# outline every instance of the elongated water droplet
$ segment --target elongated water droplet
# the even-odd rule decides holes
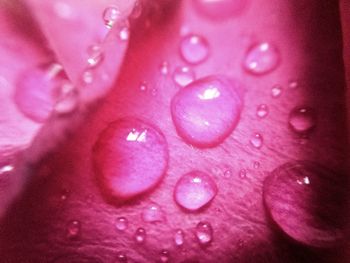
[[[277,98],[281,96],[282,92],[282,87],[278,85],[276,85],[272,87],[271,92],[272,97]]]
[[[271,44],[267,42],[263,42],[255,45],[250,48],[247,53],[243,64],[245,69],[250,73],[259,75],[268,73],[274,70],[279,65],[280,61],[280,54],[277,48]]]
[[[256,148],[258,148],[258,149],[262,147],[263,143],[263,138],[261,134],[259,133],[255,133],[250,140],[251,145]]]
[[[128,222],[127,218],[123,217],[118,217],[116,220],[115,226],[117,230],[122,231],[126,230],[128,227]]]
[[[291,162],[283,165],[275,169],[264,181],[264,200],[269,213],[273,220],[281,229],[286,234],[297,241],[311,246],[320,247],[326,247],[336,245],[340,238],[342,238],[343,228],[346,222],[344,215],[346,204],[347,189],[344,185],[346,176],[334,172],[315,163],[309,162]]]
[[[269,109],[267,105],[265,104],[260,104],[257,108],[256,115],[260,118],[264,118],[268,115],[269,111]]]
[[[199,171],[192,171],[182,176],[178,181],[175,186],[174,191],[174,197],[177,204],[186,209],[190,211],[195,211],[203,207],[208,204],[214,198],[217,193],[217,187],[215,181],[207,174],[203,172]]]
[[[91,70],[87,70],[83,72],[82,76],[82,80],[84,84],[90,84],[92,83],[94,79],[93,72]]]
[[[161,222],[165,221],[165,214],[161,207],[157,204],[156,203],[152,203],[144,208],[142,213],[142,217],[143,221],[152,223]]]
[[[163,178],[168,161],[168,147],[164,135],[156,127],[141,120],[132,118],[122,119],[110,123],[100,135],[93,149],[93,161],[96,174],[100,181],[100,186],[105,193],[113,199],[122,200],[133,198],[154,188]],[[142,180],[140,180],[140,174],[142,174]]]
[[[54,107],[54,111],[58,114],[67,114],[72,112],[77,108],[78,104],[78,93],[75,87],[72,83],[68,82],[63,84],[62,85],[58,91],[57,98]]]
[[[143,5],[142,7],[142,2],[141,0],[137,0],[137,2],[136,0],[134,6],[130,15],[130,18],[135,19],[139,17],[142,13]]]
[[[174,234],[174,241],[175,245],[179,247],[183,245],[184,243],[185,236],[183,235],[185,235],[183,231],[184,230],[178,229],[177,229]]]
[[[183,87],[189,84],[194,81],[195,77],[195,73],[194,72],[191,68],[187,67],[177,67],[174,72],[173,75],[173,79],[175,83],[182,87]]]
[[[11,164],[3,164],[5,165],[1,165],[0,168],[0,175],[6,174],[11,172],[15,169],[13,165]]]
[[[134,237],[136,242],[140,244],[145,242],[146,236],[147,236],[146,234],[146,230],[143,228],[138,228],[135,233]]]
[[[181,55],[185,61],[192,64],[196,64],[200,63],[204,61],[208,58],[209,54],[209,45],[206,39],[201,36],[197,35],[188,35],[182,38],[180,45],[180,51]]]
[[[72,220],[67,223],[66,237],[69,239],[73,240],[78,238],[80,235],[81,228],[81,224],[80,222],[76,220]]]
[[[234,0],[236,1],[228,0],[194,0],[194,3],[198,11],[204,16],[214,20],[225,20],[239,15],[243,12],[246,7],[249,0]]]
[[[128,262],[126,254],[122,252],[117,252],[116,258],[116,262],[115,263],[119,262],[124,263]]]
[[[203,148],[216,146],[223,142],[231,133],[235,128],[238,123],[240,117],[240,113],[242,109],[242,96],[240,92],[240,85],[236,82],[223,76],[210,76],[195,81],[179,91],[173,98],[171,102],[171,112],[173,121],[177,132],[186,142],[192,145]]]
[[[102,16],[106,26],[109,28],[111,28],[116,22],[120,17],[121,15],[120,11],[117,7],[113,6],[108,6],[104,11]]]
[[[290,112],[289,117],[289,127],[296,133],[300,135],[307,135],[313,131],[316,125],[316,114],[312,108],[306,107],[297,107]]]
[[[87,59],[88,66],[92,68],[97,66],[103,61],[104,57],[101,47],[102,46],[96,45],[92,45],[88,47],[87,54],[88,58]]]
[[[196,227],[195,234],[198,241],[200,245],[205,246],[209,245],[212,241],[213,237],[213,230],[211,224],[207,222],[199,222]]]

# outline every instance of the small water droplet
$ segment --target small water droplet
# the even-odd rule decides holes
[[[119,31],[119,39],[122,41],[127,41],[129,38],[130,33],[129,28],[129,26],[125,26],[127,25],[123,26],[122,26]]]
[[[88,47],[87,52],[87,56],[88,56],[87,60],[88,66],[92,68],[97,66],[103,61],[104,57],[101,46],[97,45],[92,45]]]
[[[265,104],[260,104],[257,108],[256,115],[260,118],[264,118],[268,115],[269,111],[269,109],[267,105]]]
[[[162,62],[159,68],[160,69],[160,73],[163,75],[167,75],[169,72],[169,66],[168,62],[164,61],[165,62]]]
[[[94,79],[93,74],[91,70],[87,70],[85,71],[84,71],[82,75],[82,79],[83,83],[87,84],[91,84],[92,83]]]
[[[272,97],[276,98],[280,97],[280,96],[282,93],[282,87],[278,85],[276,85],[272,87],[271,92]]]
[[[6,174],[12,172],[14,170],[14,166],[11,164],[4,164],[6,165],[2,165],[0,168],[0,175]]]
[[[224,172],[224,177],[226,178],[230,178],[232,175],[232,170],[230,169],[226,169]]]
[[[122,252],[117,252],[116,257],[116,262],[120,262],[125,263],[128,261],[127,258],[126,254]]]
[[[117,7],[113,6],[108,6],[103,12],[103,19],[107,28],[111,28],[116,22],[120,17],[121,15],[120,11]]]
[[[243,179],[246,178],[247,174],[247,170],[245,169],[241,169],[239,173],[239,177]]]
[[[289,127],[296,133],[300,135],[307,135],[314,130],[314,129],[316,125],[316,114],[312,108],[306,107],[297,107],[290,112],[289,117]]]
[[[123,217],[118,217],[116,220],[115,225],[116,229],[120,231],[123,231],[127,229],[128,227],[128,222],[127,218]]]
[[[250,73],[258,75],[262,74],[266,74],[276,69],[280,62],[280,54],[277,48],[271,44],[267,42],[262,42],[251,47],[248,51],[245,57],[244,64],[244,68]]]
[[[258,149],[262,147],[263,143],[263,138],[261,134],[259,133],[255,133],[250,140],[250,144],[254,147]]]
[[[209,45],[207,41],[204,37],[197,35],[189,35],[182,38],[180,45],[180,52],[182,56],[185,61],[192,64],[196,64],[200,63],[204,61],[208,58],[209,54]]]
[[[213,230],[211,224],[207,222],[199,222],[196,227],[195,234],[198,241],[200,245],[204,246],[208,245],[212,242],[213,236]]]
[[[179,229],[177,229],[174,234],[174,241],[175,245],[179,247],[183,245],[184,243],[185,236],[183,235],[185,235],[183,230]]]
[[[173,75],[173,79],[175,83],[182,87],[186,86],[192,82],[193,82],[195,78],[195,74],[194,71],[190,68],[185,66],[183,67],[177,67],[174,72]]]
[[[72,220],[67,223],[66,237],[71,240],[74,240],[78,238],[80,234],[81,230],[81,224],[80,222],[76,220]]]
[[[215,181],[207,174],[203,172],[199,171],[192,171],[182,176],[178,181],[175,186],[174,191],[174,197],[177,204],[186,209],[190,211],[195,211],[201,208],[206,205],[216,196],[217,192],[217,187]]]
[[[288,83],[288,87],[291,89],[295,89],[299,87],[299,85],[298,81],[294,80],[292,80]]]
[[[57,98],[54,107],[54,111],[59,114],[67,114],[72,112],[77,108],[78,104],[78,93],[75,87],[72,83],[68,82],[61,85],[58,91]]]
[[[162,263],[166,263],[169,262],[170,258],[170,252],[168,250],[164,249],[160,252],[160,260]]]
[[[254,169],[259,169],[260,167],[260,162],[256,161],[254,161],[253,166]]]
[[[140,228],[137,229],[135,233],[135,236],[134,237],[136,242],[140,244],[145,242],[146,236],[146,231],[145,229],[140,227]]]
[[[165,221],[165,214],[161,207],[157,204],[156,203],[152,203],[143,209],[142,216],[143,221],[152,223],[161,222]]]

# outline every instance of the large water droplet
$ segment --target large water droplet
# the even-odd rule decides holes
[[[277,48],[271,44],[266,42],[265,42],[254,45],[250,48],[247,53],[244,60],[244,68],[250,73],[259,75],[268,73],[274,70],[279,65],[280,61],[280,54]]]
[[[174,234],[174,241],[175,245],[179,247],[183,245],[184,243],[185,236],[184,235],[184,231],[180,229],[177,229]]]
[[[180,45],[180,52],[182,56],[185,61],[192,64],[196,64],[200,63],[204,61],[208,58],[209,54],[209,45],[206,39],[201,36],[197,35],[188,35],[182,38]]]
[[[186,142],[195,146],[204,148],[217,146],[221,143],[229,136],[236,126],[239,120],[242,107],[242,97],[240,93],[240,87],[238,83],[223,76],[211,76],[194,81],[183,89],[179,90],[172,100],[171,105],[171,110],[172,118],[178,133]]]
[[[256,115],[260,118],[264,118],[268,115],[269,111],[269,109],[267,105],[265,104],[260,104],[257,108]]]
[[[133,19],[135,19],[141,16],[143,7],[142,5],[142,1],[141,0],[137,0],[136,2],[135,0],[135,3],[131,13],[129,17]]]
[[[140,228],[137,229],[134,236],[136,242],[140,244],[145,242],[146,236],[147,236],[146,231],[145,229],[140,227]]]
[[[207,222],[199,222],[196,227],[195,232],[196,237],[200,245],[206,246],[210,244],[212,242],[213,236],[213,230],[211,224]]]
[[[160,252],[160,260],[162,263],[166,263],[169,262],[170,258],[170,252],[168,250],[164,249]]]
[[[110,123],[104,131],[100,135],[93,149],[93,157],[95,172],[99,179],[100,185],[105,194],[116,201],[121,200],[129,199],[153,189],[160,181],[163,178],[168,161],[168,150],[167,143],[163,134],[155,127],[138,119],[130,118],[123,119]],[[142,180],[139,179],[142,173]]]
[[[176,184],[174,190],[174,197],[177,204],[186,209],[190,211],[195,211],[201,208],[206,205],[214,198],[217,193],[217,187],[215,181],[207,174],[203,172],[199,171],[193,171],[186,174],[181,177]]]
[[[119,8],[114,6],[108,6],[103,12],[102,16],[106,26],[109,28],[111,28],[117,21],[120,18],[121,14]]]
[[[127,218],[123,217],[118,217],[116,220],[115,225],[116,229],[120,231],[123,231],[127,229],[128,227],[128,222]]]
[[[296,133],[302,135],[307,135],[314,130],[314,129],[316,125],[316,114],[312,108],[306,107],[297,107],[290,112],[289,117],[289,127]]]
[[[182,87],[183,87],[191,83],[195,78],[195,74],[193,70],[191,68],[187,67],[177,67],[174,72],[173,75],[173,79],[175,83]]]
[[[67,223],[66,233],[66,237],[71,240],[75,240],[76,239],[80,236],[81,228],[81,224],[80,222],[76,220],[72,220]]]
[[[95,67],[99,65],[103,60],[104,58],[104,54],[103,54],[101,46],[97,45],[92,45],[88,47],[87,54],[88,55],[87,62],[89,67]]]
[[[214,0],[216,1],[210,0],[194,0],[194,2],[199,12],[203,15],[211,19],[219,20],[223,20],[240,15],[247,5],[248,1],[249,0]]]
[[[264,186],[264,198],[265,204],[272,218],[283,231],[286,234],[297,241],[311,246],[320,247],[326,247],[336,245],[343,233],[342,228],[345,222],[346,196],[345,177],[315,163],[309,162],[293,162],[284,164],[276,169],[265,179]]]
[[[165,214],[161,207],[157,204],[156,203],[152,203],[144,208],[142,214],[142,219],[146,222],[156,223],[157,222],[161,222],[165,221]]]
[[[263,138],[261,134],[260,133],[256,133],[251,137],[250,142],[250,144],[254,147],[259,149],[260,148],[262,147],[263,143]]]

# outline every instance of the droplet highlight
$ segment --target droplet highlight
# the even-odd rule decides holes
[[[291,130],[297,134],[302,135],[308,135],[313,131],[316,126],[316,115],[315,111],[311,108],[307,107],[296,107],[291,111],[289,115],[289,119],[288,123]]]
[[[265,104],[260,104],[257,108],[256,113],[257,117],[262,118],[268,117],[267,116],[269,113],[269,109],[267,105]]]
[[[165,213],[159,205],[155,203],[151,203],[143,209],[142,214],[142,218],[144,222],[156,223],[159,222],[164,222],[166,219]]]
[[[273,98],[277,98],[281,96],[282,92],[282,87],[278,85],[276,85],[272,87],[271,91],[271,95]]]
[[[250,144],[254,147],[258,149],[260,149],[262,147],[263,143],[263,137],[260,133],[257,133],[253,134],[253,135],[250,140]]]
[[[175,83],[181,87],[187,86],[189,84],[194,81],[195,77],[195,74],[193,70],[189,67],[183,66],[185,67],[177,67],[174,72],[173,75],[173,79]]]
[[[125,231],[128,227],[128,222],[127,218],[123,217],[118,217],[116,220],[115,225],[116,229],[120,231]]]
[[[200,245],[205,246],[209,245],[212,241],[213,237],[213,230],[211,224],[208,222],[199,222],[196,227],[195,231],[195,235]]]
[[[138,228],[135,233],[134,237],[136,242],[137,243],[141,244],[145,242],[146,236],[146,230],[143,228]]]
[[[209,54],[209,45],[207,41],[204,37],[197,35],[188,35],[182,38],[180,45],[180,53],[183,59],[187,62],[191,64],[197,64],[203,62],[208,58]]]

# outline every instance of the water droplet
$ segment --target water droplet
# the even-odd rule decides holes
[[[260,167],[260,162],[256,161],[254,161],[253,166],[254,169],[259,169]]]
[[[261,134],[257,133],[255,133],[250,140],[250,144],[254,147],[259,149],[260,148],[262,147],[263,143],[263,138]]]
[[[122,231],[126,230],[128,227],[128,222],[127,218],[123,217],[118,217],[116,220],[115,226],[117,230]]]
[[[92,45],[88,47],[87,53],[88,57],[87,60],[88,66],[92,68],[97,66],[103,61],[104,57],[101,46],[97,45]]]
[[[110,6],[106,8],[103,13],[103,19],[107,28],[111,28],[116,22],[120,17],[121,15],[120,11],[117,7],[113,6]]]
[[[290,112],[289,117],[289,127],[296,133],[300,135],[307,135],[314,130],[314,129],[316,125],[316,114],[312,108],[306,107],[297,107]]]
[[[180,46],[180,52],[182,56],[185,61],[192,64],[196,64],[200,63],[204,61],[208,58],[209,54],[209,45],[206,39],[201,36],[197,35],[189,35],[184,37],[181,41]]]
[[[119,31],[119,39],[122,41],[127,41],[129,38],[130,33],[129,28],[129,26],[122,26]]]
[[[224,172],[224,177],[226,178],[230,178],[232,175],[232,170],[230,169],[226,169]]]
[[[201,148],[212,147],[216,146],[223,142],[231,133],[235,128],[238,123],[240,117],[240,113],[242,109],[242,97],[240,93],[240,85],[236,82],[223,76],[210,76],[194,81],[185,88],[179,90],[177,94],[173,97],[171,104],[171,113],[174,124],[179,135],[188,143]]]
[[[160,260],[162,263],[166,263],[169,262],[170,258],[170,252],[167,250],[163,249],[160,253]]]
[[[2,165],[0,168],[0,175],[6,174],[11,172],[15,169],[13,165],[11,164],[4,164],[6,165]]]
[[[173,79],[175,83],[182,87],[186,86],[192,82],[193,82],[195,78],[195,74],[194,71],[190,68],[185,66],[183,67],[177,67],[174,72],[173,75]]]
[[[71,240],[77,239],[79,237],[81,230],[81,224],[80,222],[76,220],[72,220],[67,223],[66,237]]]
[[[280,54],[277,48],[267,42],[263,42],[255,45],[250,48],[247,53],[243,64],[245,69],[250,73],[259,75],[268,73],[274,70],[279,65],[280,61]]]
[[[271,92],[272,97],[277,98],[278,96],[279,98],[282,93],[282,87],[278,85],[276,85],[272,87]]]
[[[246,169],[241,169],[239,173],[239,177],[243,179],[246,178],[247,174],[247,173]]]
[[[138,228],[135,233],[135,236],[134,237],[136,242],[140,244],[145,242],[146,236],[146,230],[143,228]]]
[[[184,240],[185,238],[183,230],[179,229],[177,229],[174,234],[174,241],[175,245],[179,247],[183,245],[184,244]]]
[[[204,246],[208,245],[212,242],[213,236],[213,230],[211,224],[207,222],[199,222],[196,227],[195,234],[198,241],[200,245]]]
[[[143,3],[139,0],[137,0],[134,5],[133,9],[130,15],[130,18],[135,19],[141,16],[143,7],[142,4]]]
[[[295,89],[299,87],[299,85],[298,81],[294,80],[293,80],[289,82],[288,87],[291,89]]]
[[[156,223],[157,222],[161,222],[165,221],[165,214],[164,212],[158,204],[154,203],[152,203],[143,209],[142,215],[142,219],[146,222]]]
[[[148,84],[145,82],[141,82],[139,88],[140,91],[144,92],[148,90]]]
[[[82,76],[82,80],[84,84],[90,84],[92,83],[94,79],[93,74],[91,70],[87,70],[83,72]]]
[[[160,69],[160,73],[163,75],[167,75],[169,72],[169,66],[168,62],[164,61],[165,62],[162,62],[159,68]]]
[[[72,83],[68,82],[61,85],[58,91],[57,98],[54,107],[54,111],[59,114],[67,114],[72,112],[77,108],[78,104],[78,93],[76,89],[73,85]]]
[[[117,200],[134,198],[136,196],[151,190],[163,179],[168,161],[168,148],[166,140],[162,132],[158,128],[139,119],[132,118],[118,120],[109,124],[100,135],[94,147],[93,160],[95,171],[101,182],[100,186],[104,192],[112,198]],[[142,180],[140,180],[140,174],[142,174]]]
[[[190,211],[195,211],[201,208],[206,205],[214,198],[217,193],[217,187],[215,181],[207,174],[203,172],[199,171],[192,171],[182,176],[177,182],[174,189],[174,197],[177,204],[186,209]]]
[[[344,185],[346,177],[312,162],[295,162],[287,163],[275,169],[264,181],[264,200],[269,213],[273,220],[283,231],[286,234],[295,240],[304,244],[317,247],[326,247],[336,245],[342,237],[343,229],[346,223],[344,215],[346,204],[347,189]]]
[[[264,118],[268,115],[269,111],[269,109],[267,105],[265,104],[260,104],[257,108],[256,115],[260,118]]]
[[[122,252],[117,252],[116,259],[117,263],[118,262],[126,263],[128,261],[127,258],[126,254]]]
[[[234,0],[236,1],[228,0],[195,0],[194,2],[197,9],[201,14],[211,19],[218,20],[224,20],[240,15],[246,7],[248,2],[248,0]]]

